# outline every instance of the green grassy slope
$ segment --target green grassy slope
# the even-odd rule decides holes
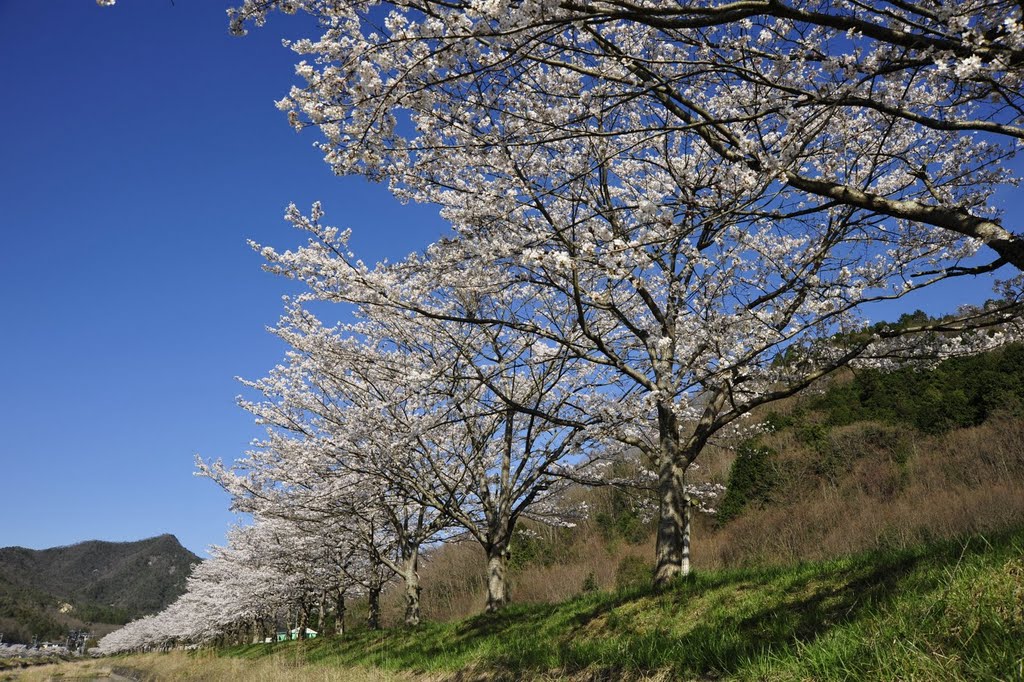
[[[226,649],[221,655],[251,659],[294,654],[315,665],[360,666],[433,673],[459,673],[460,678],[511,679],[552,674],[589,676],[598,672],[612,680],[662,672],[681,679],[799,680],[1024,679],[1024,530],[985,539],[979,536],[902,551],[873,552],[847,558],[788,567],[745,569],[697,574],[659,594],[644,590],[590,594],[557,605],[515,605],[501,614],[385,632],[358,631],[343,638]]]

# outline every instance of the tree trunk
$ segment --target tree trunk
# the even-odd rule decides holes
[[[321,592],[319,597],[318,610],[318,626],[317,630],[318,634],[322,634],[324,631],[326,611],[326,600],[327,596],[325,592]]]
[[[684,554],[687,558],[687,571],[689,550],[687,499],[685,493],[685,459],[680,457],[677,424],[671,406],[658,405],[660,451],[657,462],[658,472],[659,515],[656,545],[656,564],[653,584],[660,589],[684,572],[683,566]]]
[[[381,586],[370,587],[368,593],[368,615],[367,620],[368,628],[372,630],[377,630],[381,629],[380,620],[380,602]]]
[[[419,625],[421,620],[420,597],[421,587],[419,582],[418,567],[418,550],[413,550],[411,556],[407,558],[403,573],[406,605],[404,622],[406,626],[413,627]]]
[[[336,593],[335,610],[335,634],[340,637],[345,634],[345,621],[346,605],[344,592],[340,590]]]
[[[487,599],[486,612],[496,612],[509,603],[510,599],[507,583],[507,562],[508,554],[503,544],[487,547]]]
[[[690,551],[693,502],[688,494],[684,494],[684,519],[682,543],[682,555],[680,569],[680,575],[685,576],[689,575],[690,571]]]
[[[306,632],[308,621],[309,609],[304,599],[300,605],[298,629],[298,640],[306,640]]]

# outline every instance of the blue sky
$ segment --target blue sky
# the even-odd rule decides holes
[[[279,45],[282,35],[306,27],[285,16],[242,39],[227,35],[226,3],[203,0],[123,0],[110,9],[89,0],[57,2],[0,0],[0,131],[0,289],[4,299],[0,354],[0,544],[40,548],[91,539],[132,540],[170,531],[194,552],[221,541],[230,519],[227,497],[210,481],[192,477],[194,454],[234,460],[260,432],[233,400],[241,390],[234,376],[260,377],[282,357],[283,347],[263,329],[277,321],[288,283],[260,270],[261,258],[247,247],[246,238],[276,245],[293,245],[300,236],[280,218],[290,200],[303,207],[320,198],[332,223],[355,228],[353,246],[368,261],[400,257],[433,241],[444,228],[433,208],[400,206],[384,189],[357,178],[336,178],[311,146],[314,137],[296,134],[273,104],[294,82],[292,53]]]
[[[283,347],[264,330],[278,319],[287,283],[261,271],[261,259],[246,246],[246,238],[285,247],[299,238],[281,219],[285,205],[323,200],[329,222],[354,229],[353,247],[365,260],[394,259],[431,242],[445,229],[432,207],[401,206],[384,189],[357,178],[335,178],[312,146],[312,135],[296,135],[273,105],[294,81],[294,55],[279,45],[282,37],[306,32],[302,19],[279,17],[242,39],[227,35],[226,3],[199,0],[121,0],[114,8],[100,8],[92,1],[0,0],[0,230],[0,288],[4,302],[0,349],[0,544],[42,548],[90,539],[133,540],[170,531],[194,552],[221,541],[231,518],[227,497],[213,483],[193,477],[193,455],[234,460],[260,432],[233,399],[241,390],[234,376],[261,377],[282,357]],[[962,282],[914,303],[934,314],[986,295],[984,286]],[[1002,197],[1009,210],[1021,203],[1009,192]]]

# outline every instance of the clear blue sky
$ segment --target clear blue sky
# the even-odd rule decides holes
[[[320,198],[332,223],[355,228],[354,247],[368,261],[400,257],[433,241],[444,228],[433,208],[400,206],[384,188],[357,178],[336,178],[311,146],[314,137],[296,134],[273,104],[294,82],[294,55],[280,45],[281,36],[307,28],[302,22],[285,16],[242,39],[227,34],[226,2],[199,0],[122,0],[109,9],[90,1],[0,0],[0,273],[3,308],[0,335],[0,544],[40,548],[90,539],[132,540],[170,531],[195,552],[222,541],[229,521],[228,498],[210,481],[192,477],[194,453],[233,461],[260,432],[233,399],[242,391],[234,376],[261,377],[282,357],[283,347],[263,329],[277,321],[287,283],[261,271],[261,258],[246,246],[246,238],[277,245],[295,244],[299,235],[280,218],[290,200],[303,207]]]
[[[231,518],[227,497],[212,482],[192,477],[194,453],[233,461],[260,432],[235,404],[238,375],[257,379],[280,360],[284,348],[263,329],[277,320],[287,283],[261,271],[261,259],[246,246],[245,239],[290,246],[299,238],[280,218],[290,200],[303,207],[320,198],[332,223],[354,228],[353,248],[367,261],[400,257],[433,241],[444,229],[433,208],[401,206],[384,189],[357,178],[335,178],[312,147],[312,135],[296,135],[273,105],[293,82],[294,55],[280,46],[280,37],[308,32],[303,19],[280,17],[242,39],[227,35],[226,3],[209,0],[125,0],[108,9],[89,1],[0,0],[0,257],[0,290],[4,302],[0,337],[0,544],[41,548],[91,539],[134,540],[169,531],[196,553],[222,540]],[[934,314],[986,296],[987,288],[962,282],[915,304]]]

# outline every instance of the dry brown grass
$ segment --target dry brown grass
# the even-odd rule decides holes
[[[472,540],[466,540],[445,546],[425,556],[421,564],[420,575],[422,588],[421,599],[422,616],[427,620],[444,621],[463,618],[481,612],[486,602],[485,557],[478,543]],[[385,592],[381,602],[386,625],[399,625],[402,621],[404,610],[404,596],[397,586]]]
[[[452,673],[401,674],[366,668],[352,668],[342,669],[303,663],[291,664],[275,660],[246,661],[208,656],[191,656],[181,652],[170,652],[165,654],[143,654],[120,658],[116,660],[85,661],[46,666],[5,678],[0,672],[0,680],[16,680],[20,682],[61,682],[67,680],[116,680],[138,679],[147,682],[304,682],[395,682],[401,681],[434,682],[485,682],[510,679],[507,674],[489,669],[472,667]],[[596,667],[571,673],[555,670],[550,672],[530,671],[530,679],[536,682],[590,682],[615,679],[624,682],[666,682],[677,679],[670,671],[616,671],[613,676],[606,668]],[[132,670],[132,678],[115,676],[115,671]]]
[[[211,652],[188,653],[179,651],[165,653],[140,654],[112,659],[91,660],[42,666],[18,672],[11,679],[21,682],[34,682],[93,679],[127,679],[116,676],[118,672],[148,681],[160,682],[167,681],[221,682],[235,681],[256,682],[384,682],[414,679],[410,676],[387,672],[376,669],[352,668],[345,669],[308,664],[292,656],[285,655],[253,660],[219,657]]]
[[[617,571],[620,563],[627,556],[638,556],[647,563],[653,555],[653,545],[651,541],[635,544],[620,542],[609,543],[593,528],[583,529],[567,554],[557,563],[547,566],[528,566],[516,575],[513,582],[513,595],[518,602],[532,603],[559,602],[576,596],[584,591],[588,582],[600,590],[611,590],[615,588]]]
[[[705,523],[694,540],[695,565],[704,568],[768,563],[780,564],[833,557],[883,546],[904,548],[921,542],[967,534],[997,531],[1019,524],[1024,517],[1024,422],[1003,419],[939,436],[915,437],[897,429],[873,424],[858,424],[833,430],[825,447],[832,448],[842,469],[835,484],[815,477],[805,467],[815,456],[789,432],[772,436],[771,445],[781,453],[780,461],[797,465],[784,493],[789,499],[778,506],[749,511],[718,530]]]
[[[653,540],[637,544],[621,542],[608,543],[593,525],[585,524],[573,535],[572,543],[559,549],[557,559],[549,565],[531,564],[510,573],[509,592],[516,603],[553,603],[579,595],[590,581],[600,590],[614,590],[619,563],[627,556],[637,556],[647,562],[653,554]],[[463,542],[445,547],[424,561],[420,572],[422,585],[421,606],[424,618],[435,621],[447,621],[465,618],[480,613],[486,604],[485,561],[482,550],[473,542]],[[383,596],[384,622],[389,626],[400,626],[404,607],[401,590],[392,588]]]

